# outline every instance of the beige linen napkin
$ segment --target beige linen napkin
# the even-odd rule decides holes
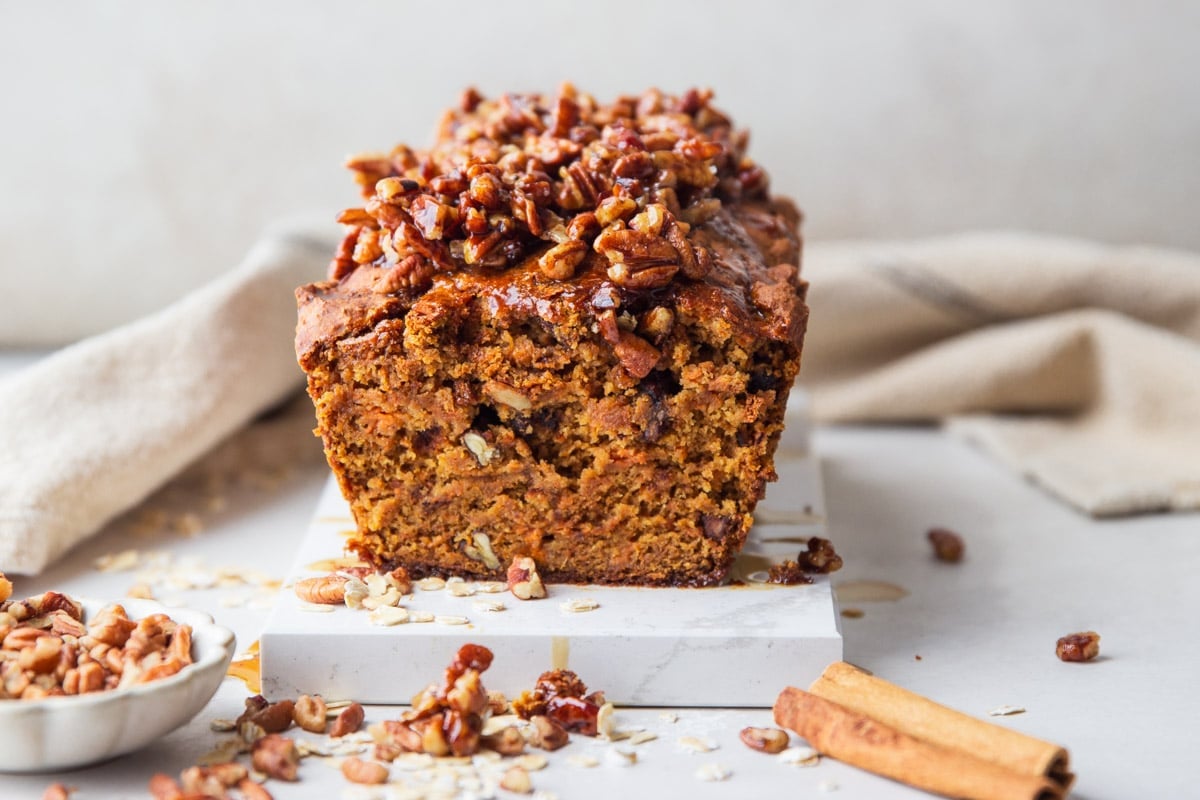
[[[816,418],[826,422],[940,420],[1077,507],[1097,516],[1200,507],[1200,255],[1154,248],[1102,246],[1075,240],[1017,233],[977,233],[906,242],[813,244],[806,252],[805,273],[811,284],[812,313],[800,381],[811,388]]]
[[[303,382],[292,347],[295,318],[294,287],[321,276],[334,244],[332,225],[296,224],[275,230],[254,247],[237,269],[158,313],[69,347],[0,382],[0,571],[33,574],[117,514],[130,507],[229,434],[294,391]]]

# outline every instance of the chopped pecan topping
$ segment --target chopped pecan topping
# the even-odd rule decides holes
[[[766,196],[766,174],[745,156],[747,137],[734,131],[730,119],[710,105],[711,92],[691,90],[676,98],[654,90],[605,105],[567,84],[554,96],[507,94],[492,101],[469,89],[466,101],[445,116],[433,148],[421,152],[402,145],[387,154],[363,154],[347,161],[363,191],[364,207],[345,210],[337,217],[349,230],[330,267],[331,277],[339,279],[363,264],[389,265],[397,275],[387,291],[424,291],[436,273],[468,268],[503,269],[541,251],[540,269],[548,280],[571,280],[590,243],[611,262],[615,281],[632,288],[652,288],[668,284],[678,272],[691,279],[703,278],[713,261],[707,250],[691,242],[688,231],[719,213],[723,201]]]

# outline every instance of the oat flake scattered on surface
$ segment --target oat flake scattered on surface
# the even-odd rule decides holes
[[[701,765],[695,772],[696,777],[703,781],[714,782],[718,782],[728,780],[732,773],[728,768],[720,764],[713,762]]]
[[[332,605],[305,603],[307,602],[301,602],[297,604],[298,610],[307,612],[318,613],[330,613],[334,610]]]
[[[594,610],[600,607],[599,601],[589,598],[573,598],[565,601],[559,606],[563,611],[570,612],[585,612]]]
[[[781,762],[797,766],[808,767],[814,766],[819,763],[820,755],[816,750],[808,747],[791,747],[781,752],[777,757]]]
[[[507,609],[503,602],[491,600],[479,600],[473,603],[473,607],[477,610],[483,612],[501,612]]]
[[[988,712],[989,716],[1007,716],[1021,714],[1026,712],[1026,708],[1008,705],[1002,705],[993,709]]]
[[[678,741],[678,745],[683,751],[696,754],[710,752],[718,748],[717,744],[711,740],[692,736],[683,736]]]

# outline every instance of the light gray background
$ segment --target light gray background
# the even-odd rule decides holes
[[[356,197],[341,161],[349,152],[427,140],[439,113],[470,83],[490,94],[513,88],[552,90],[565,77],[604,99],[652,85],[675,91],[694,85],[714,87],[719,103],[753,131],[752,153],[770,170],[777,188],[796,197],[807,212],[810,238],[908,236],[982,227],[1016,227],[1128,242],[1200,247],[1200,2],[955,2],[565,2],[152,2],[40,3],[0,0],[0,281],[0,344],[43,344],[70,340],[153,310],[233,265],[270,220],[312,210],[327,218]]]

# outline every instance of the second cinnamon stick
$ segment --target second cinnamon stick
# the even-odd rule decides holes
[[[853,710],[921,740],[937,745],[962,751],[1020,773],[1031,775],[1046,775],[1067,790],[1072,782],[1066,750],[1060,746],[1040,740],[1017,731],[992,724],[946,707],[870,674],[846,662],[835,662],[809,687],[809,692]]]
[[[819,752],[849,764],[930,792],[966,800],[1061,800],[1062,788],[1043,776],[1022,774],[956,750],[923,741],[838,704],[796,688],[788,687],[780,695],[774,707],[775,722],[797,733]]]

